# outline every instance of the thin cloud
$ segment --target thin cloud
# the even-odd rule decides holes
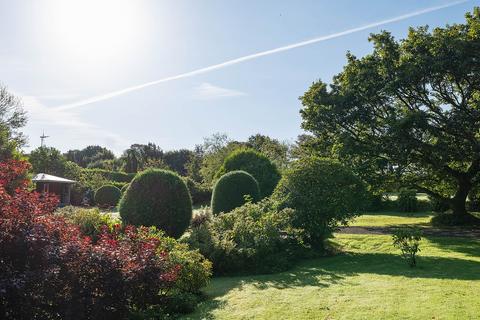
[[[29,119],[29,125],[35,125],[47,127],[60,127],[65,130],[68,130],[70,136],[77,137],[81,137],[82,141],[88,142],[102,140],[108,145],[117,150],[122,150],[126,141],[116,134],[94,125],[84,122],[74,110],[59,110],[45,106],[36,96],[22,95],[17,93],[16,95],[21,97],[25,111],[27,111]]]
[[[67,110],[72,109],[98,102],[106,100],[135,91],[148,87],[171,81],[187,78],[206,73],[251,60],[270,55],[306,46],[351,34],[403,20],[413,17],[436,11],[454,6],[468,2],[470,0],[461,0],[442,5],[431,7],[405,14],[392,18],[386,19],[332,34],[318,37],[269,50],[264,51],[248,55],[206,67],[157,80],[138,85],[101,95],[96,96],[76,102],[56,107],[57,110]]]
[[[240,91],[216,86],[210,83],[205,82],[194,88],[194,98],[201,100],[209,100],[225,98],[243,96],[248,95],[244,92]]]

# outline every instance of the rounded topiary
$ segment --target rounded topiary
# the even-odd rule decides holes
[[[228,173],[222,176],[216,183],[213,190],[211,205],[212,213],[217,214],[221,212],[228,212],[243,205],[247,201],[245,196],[249,196],[254,203],[260,199],[260,192],[258,183],[252,175],[244,171],[237,170]]]
[[[324,249],[324,239],[329,237],[338,225],[344,225],[351,218],[359,214],[368,203],[368,194],[364,183],[349,170],[336,161],[316,157],[312,157],[299,160],[292,164],[291,168],[285,172],[272,197],[273,201],[278,204],[279,208],[291,208],[295,210],[294,225],[304,230],[304,240],[316,249]]]
[[[186,185],[182,178],[175,173],[167,170],[150,169],[137,174],[133,179],[120,202],[119,210],[122,221],[126,224],[149,226],[154,226],[162,230],[169,236],[177,238],[181,236],[187,228],[192,217],[192,203],[190,194]]]
[[[120,189],[122,194],[124,194],[128,187],[129,187],[129,183],[127,183],[123,185],[121,189]]]
[[[275,164],[270,161],[266,156],[252,149],[238,149],[230,154],[225,160],[216,177],[218,177],[231,171],[242,170],[251,174],[258,182],[260,190],[261,198],[270,196],[281,178],[281,176]]]
[[[94,200],[97,205],[101,207],[111,207],[116,206],[121,197],[121,193],[120,189],[112,185],[104,185],[95,191],[94,196]]]

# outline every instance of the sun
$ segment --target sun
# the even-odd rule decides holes
[[[144,1],[124,0],[55,0],[49,2],[47,14],[51,40],[61,53],[71,60],[75,60],[85,63],[103,63],[123,57],[129,54],[143,37],[145,32],[144,23],[145,9],[142,5]]]

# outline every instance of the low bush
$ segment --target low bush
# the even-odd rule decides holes
[[[103,177],[105,179],[109,181],[124,183],[129,183],[135,177],[135,173],[127,173],[119,171],[112,171],[101,169],[82,169],[83,174],[87,176],[94,175],[99,175]]]
[[[399,209],[403,212],[413,212],[417,211],[417,207],[418,203],[415,190],[407,189],[401,189],[399,193],[397,202],[398,202]]]
[[[133,314],[145,314],[155,309],[157,318],[163,318],[168,314],[183,311],[180,306],[186,307],[199,292],[199,286],[205,285],[210,273],[208,262],[197,252],[188,251],[184,246],[154,230],[129,226],[122,230],[118,228],[100,234],[95,244],[83,235],[79,227],[60,215],[51,214],[59,200],[53,197],[27,191],[27,181],[23,182],[12,191],[6,189],[26,167],[22,162],[12,162],[0,163],[0,249],[0,319],[130,319]]]
[[[126,224],[132,224],[138,226],[154,226],[163,231],[169,236],[176,238],[180,237],[189,226],[192,215],[192,204],[190,195],[187,187],[184,181],[175,173],[170,171],[153,169],[148,169],[138,174],[132,181],[129,187],[121,199],[119,206],[119,210],[122,220]]]
[[[115,207],[120,199],[122,194],[119,188],[116,187],[112,185],[105,185],[96,190],[94,196],[94,200],[96,205],[107,208],[108,207]]]
[[[275,164],[270,161],[266,156],[252,149],[239,149],[232,152],[224,161],[216,176],[218,178],[227,173],[233,171],[241,170],[250,173],[258,182],[260,191],[261,199],[270,196],[278,183],[281,177],[280,173]]]
[[[292,209],[284,209],[277,211],[268,199],[255,204],[248,203],[228,213],[211,218],[208,214],[201,215],[195,219],[188,234],[180,240],[189,244],[190,248],[197,249],[213,263],[213,269],[216,274],[266,273],[282,271],[288,269],[305,251],[301,241],[301,231],[292,227],[292,221],[294,214]]]
[[[55,211],[55,214],[64,218],[69,222],[78,226],[82,234],[91,238],[95,243],[105,230],[112,232],[116,226],[121,224],[120,220],[112,217],[109,213],[101,213],[99,209],[95,208],[91,209],[71,206],[65,206],[67,207],[60,208]]]
[[[254,177],[245,171],[232,171],[222,176],[215,184],[212,195],[211,206],[213,214],[218,214],[222,212],[226,213],[236,208],[241,206],[245,203],[250,200],[254,202],[258,201],[260,197],[260,192],[258,184]]]
[[[338,225],[346,225],[348,220],[356,216],[366,207],[368,196],[364,183],[349,170],[336,161],[314,157],[301,159],[293,163],[290,169],[286,171],[274,193],[273,198],[278,204],[279,208],[291,208],[295,210],[294,226],[305,230],[304,241],[319,251],[324,250],[324,242]]]
[[[422,234],[421,230],[417,227],[405,227],[401,228],[397,228],[394,232],[392,237],[393,239],[393,244],[396,248],[400,249],[402,253],[402,257],[406,260],[410,267],[415,267],[417,264],[416,254],[420,251],[419,244]]]

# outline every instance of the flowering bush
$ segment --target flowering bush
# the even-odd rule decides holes
[[[27,191],[27,180],[18,179],[29,167],[25,162],[11,160],[7,162],[0,162],[0,318],[8,319],[124,319],[129,317],[132,312],[155,309],[165,313],[177,311],[171,304],[172,292],[178,292],[183,284],[177,284],[183,265],[172,260],[165,244],[170,240],[154,234],[147,228],[126,227],[122,230],[119,225],[111,231],[105,230],[94,244],[78,227],[61,216],[51,214],[58,201],[55,197]]]

